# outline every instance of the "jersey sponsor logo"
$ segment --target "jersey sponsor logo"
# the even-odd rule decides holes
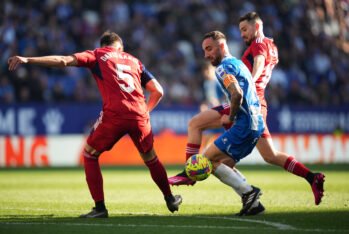
[[[223,77],[226,73],[222,65],[221,65],[219,66],[218,66],[216,70],[217,70],[217,74],[221,77]]]

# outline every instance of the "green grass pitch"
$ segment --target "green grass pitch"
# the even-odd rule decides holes
[[[302,178],[294,176],[278,168],[269,166],[243,166],[239,167],[250,183],[261,188],[263,192],[261,199],[266,208],[266,214],[252,217],[237,217],[233,215],[241,209],[241,203],[239,198],[232,189],[222,184],[213,176],[193,186],[172,187],[174,194],[182,194],[183,202],[178,213],[171,214],[167,209],[161,193],[152,181],[149,173],[145,167],[123,167],[103,168],[106,203],[110,215],[110,219],[79,219],[77,216],[90,210],[93,205],[85,181],[83,169],[0,169],[0,234],[20,233],[74,233],[78,234],[99,233],[210,233],[341,233],[349,233],[349,165],[331,165],[315,166],[310,167],[324,172],[326,176],[325,189],[325,196],[320,206],[315,206],[310,186]],[[168,175],[175,174],[182,168],[178,167],[167,167]]]

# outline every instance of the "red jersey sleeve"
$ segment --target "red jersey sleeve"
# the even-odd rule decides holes
[[[268,57],[267,48],[267,47],[264,43],[256,41],[259,39],[257,39],[253,44],[251,47],[252,56],[254,57],[258,55],[262,55],[266,58]]]
[[[83,67],[87,67],[91,68],[95,65],[96,61],[96,57],[94,51],[89,50],[82,52],[73,54],[76,58],[78,62],[78,66]]]

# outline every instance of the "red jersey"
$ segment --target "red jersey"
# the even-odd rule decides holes
[[[278,62],[278,51],[276,46],[271,38],[263,37],[259,37],[254,40],[244,53],[242,57],[242,60],[247,67],[250,71],[252,73],[254,61],[254,57],[258,55],[263,55],[265,58],[265,63],[264,68],[261,75],[257,79],[255,82],[256,90],[262,105],[266,106],[266,102],[264,96],[264,91],[266,86],[270,80],[272,71],[274,67]]]
[[[103,105],[103,112],[105,112],[120,119],[144,119],[149,118],[149,113],[141,85],[145,86],[146,82],[150,80],[148,76],[143,76],[143,73],[147,72],[142,64],[138,59],[127,53],[118,51],[112,47],[103,47],[92,50],[94,51],[89,50],[79,53],[74,54],[78,62],[78,66],[85,67],[90,69],[97,84],[102,97]]]

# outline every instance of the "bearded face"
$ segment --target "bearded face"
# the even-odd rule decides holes
[[[221,62],[223,58],[223,54],[222,50],[218,41],[215,41],[211,38],[207,38],[203,41],[202,45],[203,51],[204,49],[205,58],[209,60],[213,66],[218,66]]]
[[[240,22],[239,27],[241,35],[241,37],[244,41],[247,46],[248,46],[251,44],[255,37],[256,33],[256,28],[255,23],[251,22],[249,22],[246,20]]]

